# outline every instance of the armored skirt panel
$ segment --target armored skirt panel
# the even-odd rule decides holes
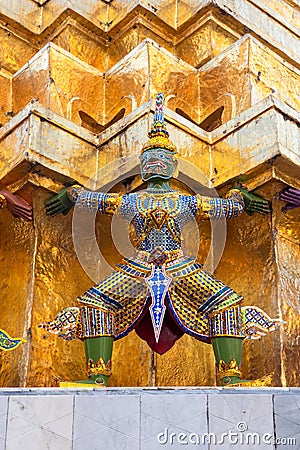
[[[165,272],[171,281],[165,301],[167,309],[167,313],[163,322],[160,338],[157,343],[153,338],[153,328],[149,325],[150,321],[145,320],[149,313],[150,295],[146,280],[151,274],[152,264],[135,259],[124,259],[115,271],[99,283],[88,290],[77,299],[79,307],[68,308],[58,314],[52,323],[52,331],[67,339],[94,337],[111,335],[118,339],[129,333],[132,329],[136,329],[139,335],[145,338],[151,347],[160,353],[167,351],[182,334],[186,333],[205,342],[210,342],[212,330],[210,317],[211,313],[198,311],[200,307],[206,305],[207,310],[220,314],[227,314],[226,321],[226,327],[223,331],[223,335],[243,336],[239,303],[243,298],[208,273],[202,270],[202,265],[189,258],[182,257],[165,265]],[[143,327],[147,328],[147,333],[144,333]]]

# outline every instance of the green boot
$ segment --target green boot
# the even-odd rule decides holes
[[[247,386],[255,387],[262,386],[267,386],[271,385],[272,379],[272,374],[255,380],[245,380],[241,379],[241,374],[240,367],[242,359],[242,346],[243,338],[235,337],[220,337],[212,338],[212,343],[216,360],[217,372],[217,384],[221,386],[246,387]]]
[[[88,338],[84,339],[84,344],[86,359],[87,374],[88,378],[87,380],[83,380],[72,382],[59,382],[60,387],[91,387],[95,388],[100,387],[108,387],[109,376],[111,375],[111,361],[114,337],[110,336],[102,336],[100,337]]]

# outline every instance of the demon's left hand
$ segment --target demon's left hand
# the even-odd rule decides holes
[[[270,205],[268,201],[269,200],[264,199],[264,198],[252,193],[246,188],[241,186],[237,186],[236,189],[239,189],[243,196],[245,205],[244,210],[248,215],[253,215],[254,213],[258,213],[264,215],[269,214],[270,212]]]
[[[61,214],[65,215],[71,210],[74,205],[74,203],[69,199],[68,194],[68,187],[67,187],[63,189],[58,193],[53,195],[45,201],[46,211],[47,215],[49,215],[53,217],[59,214]]]

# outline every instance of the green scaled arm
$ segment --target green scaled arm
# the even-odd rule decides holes
[[[270,213],[270,206],[269,201],[265,199],[250,192],[247,188],[240,186],[236,186],[231,189],[237,189],[242,193],[244,200],[245,205],[244,210],[248,215],[253,215],[255,212],[264,215],[266,215]]]
[[[74,205],[73,201],[70,200],[68,196],[68,191],[69,187],[67,187],[63,189],[57,194],[53,195],[45,202],[46,210],[47,215],[49,215],[53,217],[61,213],[61,214],[65,215],[71,210]]]

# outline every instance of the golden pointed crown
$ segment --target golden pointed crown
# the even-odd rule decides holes
[[[176,146],[169,140],[169,136],[164,119],[163,105],[164,99],[164,93],[158,93],[156,97],[155,112],[150,132],[148,133],[149,139],[143,147],[141,153],[142,153],[150,149],[161,148],[165,149],[174,153],[174,155],[177,151]]]

